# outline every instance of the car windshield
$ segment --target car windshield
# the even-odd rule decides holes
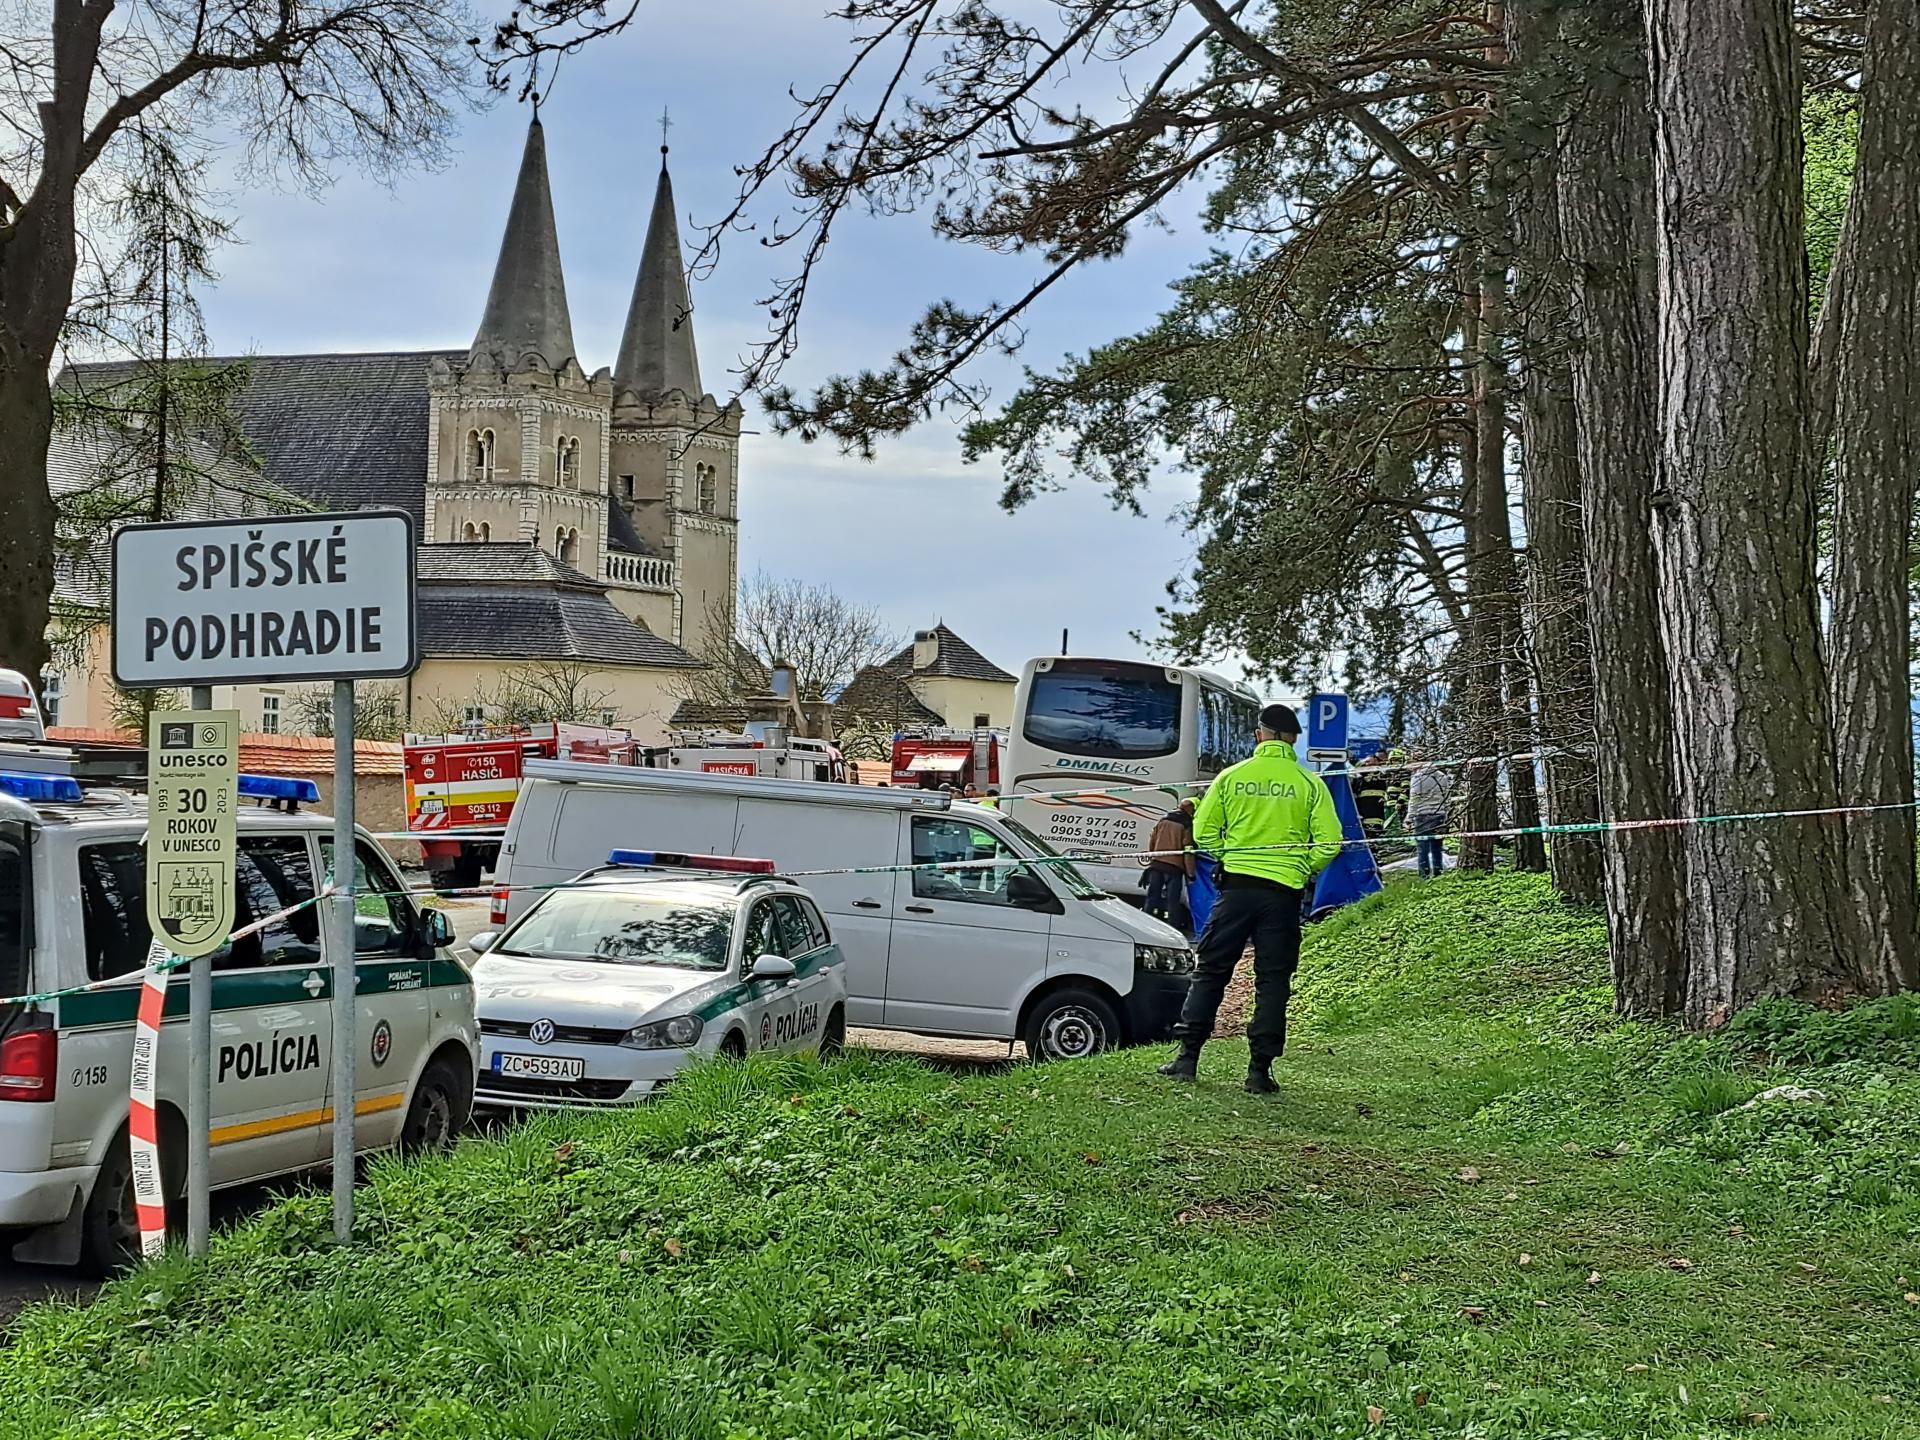
[[[1042,867],[1049,873],[1058,876],[1076,899],[1098,899],[1105,893],[1086,879],[1084,874],[1071,862],[1061,857]],[[1001,822],[1033,854],[1058,858],[1061,854],[1045,840],[1013,818],[1002,815]]]
[[[552,891],[494,948],[493,954],[665,967],[716,972],[726,969],[735,910],[732,905],[691,903],[682,897],[624,888],[583,886]]]

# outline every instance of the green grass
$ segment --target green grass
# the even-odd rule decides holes
[[[899,1060],[757,1064],[694,1074],[665,1101],[630,1115],[542,1120],[420,1164],[380,1163],[363,1194],[359,1245],[331,1248],[324,1197],[297,1196],[222,1237],[204,1266],[171,1259],[113,1284],[89,1310],[42,1307],[21,1321],[0,1380],[0,1433],[11,1436],[472,1437],[1155,1437],[1434,1435],[1478,1437],[1910,1436],[1920,1431],[1919,1304],[1920,1105],[1915,1006],[1890,1002],[1835,1016],[1770,1005],[1713,1039],[1615,1023],[1606,1009],[1604,936],[1530,876],[1405,886],[1318,927],[1307,950],[1283,1097],[1257,1100],[1238,1089],[1244,1048],[1211,1046],[1198,1088],[1177,1088],[1152,1073],[1164,1049],[1079,1064],[959,1076]],[[1740,1108],[1762,1088],[1789,1081],[1825,1091],[1827,1103]]]

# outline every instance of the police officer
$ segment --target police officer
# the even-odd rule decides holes
[[[1184,1081],[1195,1080],[1202,1047],[1211,1035],[1224,991],[1250,938],[1255,952],[1255,1004],[1249,1029],[1250,1065],[1245,1087],[1253,1094],[1270,1094],[1278,1090],[1269,1067],[1283,1053],[1290,983],[1298,962],[1303,893],[1314,875],[1339,855],[1342,829],[1325,781],[1299,764],[1293,748],[1301,729],[1292,707],[1275,703],[1260,711],[1255,755],[1221,773],[1209,787],[1194,817],[1194,848],[1220,857],[1220,895],[1199,941],[1196,971],[1175,1032],[1182,1049],[1160,1073]]]

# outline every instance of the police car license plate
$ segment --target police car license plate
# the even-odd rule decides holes
[[[496,1053],[493,1058],[493,1071],[502,1076],[557,1080],[577,1080],[584,1077],[586,1063],[582,1058],[564,1056]]]

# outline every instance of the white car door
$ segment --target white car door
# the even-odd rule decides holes
[[[784,1037],[791,1032],[796,1006],[792,983],[784,980],[753,980],[749,977],[760,955],[787,956],[787,943],[773,897],[765,897],[753,902],[746,916],[740,974],[748,989],[748,999],[740,1006],[750,1051],[787,1049]]]
[[[785,940],[787,957],[796,965],[796,977],[786,986],[791,1002],[790,1018],[784,1035],[776,1028],[775,1041],[783,1041],[779,1047],[796,1053],[816,1050],[831,1006],[834,979],[825,962],[828,955],[826,928],[811,903],[795,895],[782,895],[773,901]]]
[[[1013,1037],[1021,1000],[1046,970],[1052,912],[1062,908],[1049,892],[1046,906],[1022,904],[1008,893],[1009,880],[1022,869],[1013,853],[994,833],[969,819],[947,815],[903,815],[908,830],[906,850],[916,868],[942,861],[987,860],[994,864],[950,872],[918,868],[893,876],[893,933],[884,1023],[888,1028],[1004,1038]]]

